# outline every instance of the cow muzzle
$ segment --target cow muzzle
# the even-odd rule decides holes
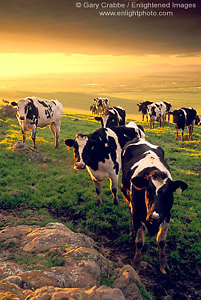
[[[154,213],[149,214],[146,219],[146,221],[150,222],[151,223],[161,222],[161,216],[155,211],[152,212]]]
[[[76,162],[74,165],[74,169],[77,170],[81,170],[86,168],[85,164],[82,162]]]

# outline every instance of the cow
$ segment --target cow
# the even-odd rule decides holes
[[[141,252],[144,245],[144,236],[143,229],[144,227],[151,236],[158,234],[156,239],[159,247],[159,257],[160,269],[163,274],[166,273],[165,269],[166,265],[165,244],[167,234],[170,220],[170,213],[173,203],[173,193],[178,189],[184,191],[189,186],[184,182],[179,180],[173,182],[169,167],[164,158],[164,152],[162,148],[152,144],[142,139],[135,138],[133,141],[129,141],[122,150],[122,180],[121,189],[124,199],[129,206],[130,214],[130,224],[135,234],[135,241],[136,249],[133,263],[138,271],[140,267],[141,257]]]
[[[95,117],[95,120],[101,122],[101,127],[104,128],[108,127],[110,128],[115,126],[124,125],[126,124],[126,111],[122,108],[118,106],[114,106],[107,109],[105,113],[100,116],[102,117]]]
[[[92,114],[97,114],[97,109],[95,104],[92,104],[90,107],[90,112],[91,110]]]
[[[171,113],[173,116],[173,123],[175,124],[176,132],[176,141],[178,138],[178,133],[180,128],[181,130],[181,141],[185,140],[184,139],[184,128],[187,127],[188,131],[188,136],[189,140],[193,140],[192,139],[193,128],[196,122],[197,113],[195,109],[191,108],[180,108],[182,109],[175,110],[172,112]]]
[[[195,122],[195,125],[201,126],[201,115],[197,115]]]
[[[153,103],[147,106],[148,113],[149,117],[150,125],[150,129],[153,128],[156,121],[159,121],[160,128],[163,122],[163,126],[164,125],[166,114],[166,105],[162,102],[158,102],[160,103]]]
[[[101,128],[97,130],[91,134],[77,134],[74,139],[66,139],[64,144],[68,147],[73,147],[74,151],[74,170],[80,170],[86,168],[90,175],[93,182],[95,186],[97,197],[97,206],[101,207],[102,203],[101,194],[101,184],[103,180],[109,178],[110,182],[110,188],[113,195],[113,200],[115,205],[118,205],[118,197],[117,193],[118,189],[118,181],[119,173],[121,169],[121,153],[122,149],[127,142],[137,136],[138,136],[138,132],[132,127],[131,123],[130,126],[121,126],[110,128]]]
[[[110,102],[108,98],[96,98],[94,99],[97,110],[97,113],[100,114],[105,112],[109,107]]]
[[[139,108],[139,113],[141,110],[142,114],[142,121],[144,121],[144,117],[146,114],[147,121],[148,123],[148,117],[147,106],[153,103],[154,102],[149,101],[146,101],[142,102],[137,104],[137,105]]]
[[[36,97],[28,97],[23,99],[22,99],[17,102],[12,102],[11,105],[17,108],[17,112],[16,116],[18,120],[22,132],[23,138],[23,143],[27,142],[26,141],[26,132],[30,130],[32,131],[32,139],[34,148],[36,149],[36,145],[35,140],[37,127],[42,128],[49,126],[52,132],[55,139],[55,148],[58,148],[59,144],[59,136],[63,107],[61,103],[57,100],[48,100]]]
[[[172,105],[168,102],[163,101],[162,104],[163,102],[166,106],[166,114],[168,117],[168,123],[170,120],[170,114],[172,107]]]

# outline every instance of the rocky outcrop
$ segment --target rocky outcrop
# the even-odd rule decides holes
[[[23,155],[24,154],[27,158],[27,160],[36,162],[40,162],[45,163],[51,159],[47,158],[49,157],[43,156],[35,149],[20,141],[19,141],[15,143],[12,148],[12,152],[13,152],[19,155]]]
[[[83,234],[73,232],[62,224],[58,223],[51,223],[43,227],[22,225],[14,227],[5,227],[0,233],[0,240],[3,250],[0,256],[0,299],[53,300],[75,299],[84,300],[141,300],[142,298],[138,287],[141,283],[139,276],[131,266],[125,266],[120,269],[115,268],[112,262],[97,251],[95,243],[92,239]],[[104,285],[106,281],[110,282],[111,287]]]

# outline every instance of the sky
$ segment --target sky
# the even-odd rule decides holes
[[[5,76],[31,74],[81,72],[79,73],[91,72],[137,72],[141,70],[148,70],[156,65],[161,70],[170,66],[178,66],[185,69],[185,66],[201,66],[201,0],[177,0],[129,1],[121,0],[109,1],[91,0],[87,1],[77,0],[0,0],[0,39],[1,43],[0,52],[0,77]],[[154,14],[171,13],[170,16],[135,16],[127,15],[133,13]],[[146,9],[145,4],[153,5],[166,5],[166,8],[152,8]],[[121,16],[101,16],[100,13],[121,13]],[[118,4],[125,7],[119,8],[111,7]],[[181,7],[175,9],[175,4]],[[110,4],[110,8],[105,7]]]

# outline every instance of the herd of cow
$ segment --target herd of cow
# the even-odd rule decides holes
[[[104,179],[110,179],[110,188],[113,195],[114,204],[118,206],[118,183],[120,171],[122,171],[122,176],[121,191],[130,211],[130,228],[135,234],[135,238],[136,250],[134,260],[134,265],[139,269],[141,258],[141,253],[144,243],[144,235],[143,230],[145,229],[152,235],[157,235],[157,241],[159,248],[159,260],[161,272],[165,274],[166,263],[165,244],[170,218],[170,213],[173,203],[173,193],[177,190],[184,191],[188,187],[186,183],[179,180],[173,181],[169,167],[164,157],[164,152],[162,148],[147,141],[143,127],[132,122],[126,124],[126,114],[125,110],[119,107],[103,107],[98,110],[100,116],[95,117],[96,120],[101,122],[101,128],[90,134],[77,134],[74,139],[65,139],[65,145],[74,149],[74,169],[78,170],[87,169],[95,186],[97,199],[97,205],[100,207],[102,203],[101,194],[101,184]],[[32,130],[32,137],[35,148],[36,127],[44,127],[49,125],[55,138],[55,146],[58,147],[58,140],[62,114],[62,104],[55,100],[46,100],[33,97],[29,97],[10,104],[17,107],[17,116],[23,135],[23,141],[25,144],[26,134],[26,130]],[[173,120],[177,129],[192,125],[197,121],[196,111],[191,108],[183,108],[172,112]],[[162,113],[164,107],[161,103],[148,104],[145,112],[143,103],[138,104],[140,112],[142,110],[143,119],[146,114],[153,116],[152,120],[158,118],[158,108]],[[109,106],[109,99],[95,98],[97,108],[104,102]],[[164,103],[166,110],[166,114],[170,114],[171,106]],[[192,128],[190,137],[192,139]]]
[[[139,111],[143,112],[142,113],[142,119],[144,122],[144,118],[145,114],[147,118],[147,123],[149,117],[150,127],[150,128],[154,128],[154,123],[159,120],[160,127],[162,123],[164,125],[165,119],[166,121],[166,116],[168,116],[168,121],[170,121],[170,115],[173,115],[173,123],[175,124],[176,132],[176,141],[178,138],[178,133],[180,128],[181,130],[181,139],[183,142],[184,136],[184,128],[187,127],[188,131],[189,140],[193,139],[192,138],[193,129],[194,125],[201,125],[201,116],[198,116],[196,110],[192,108],[182,108],[171,112],[172,105],[168,102],[162,102],[154,103],[149,101],[145,101],[136,105],[140,106],[139,107]]]

